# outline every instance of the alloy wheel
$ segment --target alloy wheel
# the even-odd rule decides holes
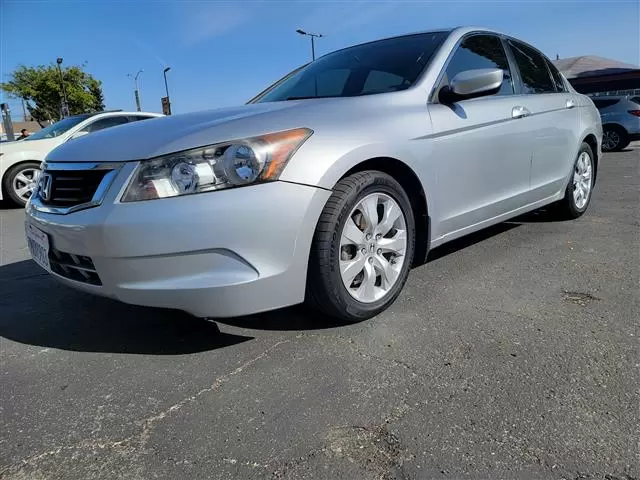
[[[615,150],[619,144],[621,140],[620,136],[617,131],[611,130],[606,130],[603,134],[603,149],[607,151]]]
[[[29,167],[19,171],[13,179],[12,186],[17,197],[18,197],[26,203],[36,189],[40,173],[39,169]]]
[[[583,209],[587,203],[591,194],[592,180],[592,163],[591,156],[586,152],[582,152],[578,158],[575,166],[573,178],[573,195],[575,204],[578,209]]]
[[[361,199],[350,213],[342,230],[340,242],[340,273],[344,286],[353,298],[363,303],[370,303],[382,299],[397,282],[403,267],[407,246],[407,235],[405,215],[396,200],[384,193],[373,193]]]

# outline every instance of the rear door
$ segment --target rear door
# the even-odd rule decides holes
[[[520,94],[517,100],[526,113],[532,141],[531,174],[530,173],[531,191],[530,203],[540,201],[556,194],[565,188],[568,176],[571,171],[579,145],[579,117],[578,100],[575,94],[569,91],[562,77],[548,59],[531,47],[510,38],[507,43],[519,72],[519,84]]]
[[[523,206],[528,194],[531,153],[531,143],[528,129],[521,119],[514,117],[514,107],[517,103],[511,70],[501,38],[492,34],[483,33],[466,36],[453,53],[442,75],[442,79],[437,87],[439,92],[458,73],[472,69],[499,68],[504,72],[503,82],[498,92],[477,98],[460,100],[451,105],[436,102],[429,105],[434,135],[429,137],[429,148],[433,149],[431,156],[437,160],[437,181],[436,206],[438,222],[433,225],[435,236],[453,238],[481,227],[482,223]]]

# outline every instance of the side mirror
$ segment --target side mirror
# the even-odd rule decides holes
[[[70,140],[79,138],[88,134],[89,134],[89,132],[85,130],[81,130],[75,133],[69,138]]]
[[[504,74],[502,69],[477,69],[464,71],[457,74],[450,80],[450,84],[441,91],[449,100],[453,99],[455,101],[456,97],[471,98],[482,96],[497,92],[502,84],[503,80]]]

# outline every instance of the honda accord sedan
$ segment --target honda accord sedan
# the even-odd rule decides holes
[[[430,248],[544,206],[567,219],[581,217],[590,203],[601,158],[602,125],[592,100],[577,93],[546,57],[534,47],[512,37],[486,29],[460,28],[400,36],[358,45],[330,53],[284,77],[243,106],[154,119],[106,130],[63,144],[48,155],[36,190],[27,205],[26,234],[33,259],[59,280],[75,288],[132,304],[180,309],[200,317],[239,316],[305,302],[327,314],[347,320],[368,319],[389,307],[400,294],[412,267],[424,263]]]

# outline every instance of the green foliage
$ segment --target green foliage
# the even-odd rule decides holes
[[[61,118],[61,107],[63,97],[60,74],[56,65],[43,65],[34,67],[19,66],[15,71],[11,73],[9,81],[0,84],[0,88],[13,98],[24,99],[30,114],[38,121],[52,120],[56,121]],[[82,66],[71,66],[62,68],[62,72],[70,113],[77,114],[104,110],[104,99],[100,82],[91,75],[83,71]]]

